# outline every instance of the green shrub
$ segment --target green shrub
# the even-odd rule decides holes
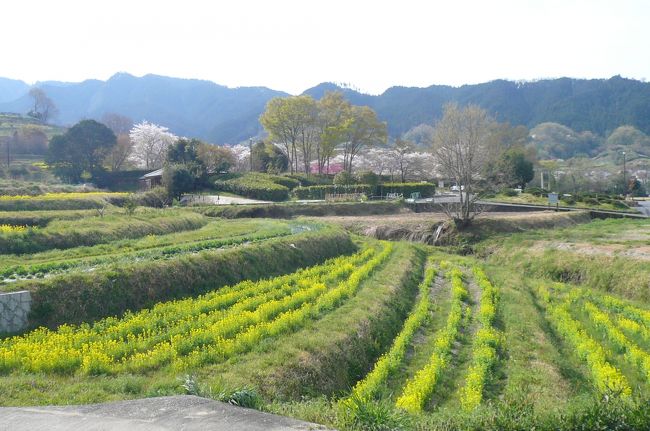
[[[219,180],[215,181],[215,186],[217,190],[229,192],[250,198],[255,199],[273,201],[283,201],[288,199],[289,195],[289,188],[276,182],[278,178],[284,178],[279,176],[257,173],[249,173],[245,175],[225,180]]]
[[[346,171],[339,172],[341,173],[336,174],[333,180],[333,184],[336,185],[350,185],[355,183],[355,179],[354,176]]]
[[[571,195],[568,195],[564,196],[564,195],[559,198],[559,199],[561,202],[567,205],[573,205],[577,202],[575,197]]]
[[[525,193],[528,193],[534,196],[540,197],[544,197],[548,196],[549,191],[545,189],[543,189],[539,187],[529,187],[525,189]]]
[[[357,182],[360,184],[367,184],[373,187],[376,187],[379,183],[379,176],[373,172],[371,171],[364,171],[357,174]]]
[[[422,198],[429,198],[435,196],[435,185],[430,183],[384,183],[379,185],[376,194],[384,196],[388,193],[401,193],[405,198],[409,198],[412,192],[419,192]]]
[[[333,178],[330,176],[322,174],[313,174],[295,173],[293,174],[285,174],[284,177],[292,178],[298,180],[300,186],[305,187],[317,185],[333,185]]]
[[[21,282],[21,287],[31,291],[32,301],[30,324],[53,327],[63,323],[89,322],[107,316],[120,315],[127,310],[139,310],[161,301],[197,295],[247,279],[257,280],[287,273],[302,267],[318,264],[331,257],[354,252],[356,247],[347,234],[338,228],[326,228],[317,232],[307,232],[226,250],[206,251],[173,259],[141,262],[98,270],[94,272],[65,274],[42,280],[32,280]]]
[[[299,187],[293,190],[293,195],[299,199],[325,199],[325,195],[340,194],[345,194],[360,193],[368,196],[372,195],[373,188],[369,185],[363,184],[352,185],[327,185],[303,187]]]

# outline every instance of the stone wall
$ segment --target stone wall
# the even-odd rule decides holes
[[[16,332],[25,329],[28,323],[28,316],[31,304],[31,297],[29,291],[17,291],[19,292],[0,293],[0,333],[7,333]]]

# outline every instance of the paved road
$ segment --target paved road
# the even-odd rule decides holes
[[[0,408],[0,431],[64,431],[96,431],[103,430],[153,431],[172,430],[261,431],[326,430],[322,426],[280,416],[242,408],[203,398],[192,396],[171,396],[100,404],[77,406],[63,406]]]

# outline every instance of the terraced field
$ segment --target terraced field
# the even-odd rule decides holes
[[[622,256],[603,256],[599,276],[578,271],[593,258],[577,249],[564,250],[561,260],[536,246],[555,241],[597,245],[646,247],[647,222],[614,221],[596,222],[556,230],[503,234],[472,245],[473,256],[453,253],[460,248],[437,248],[406,242],[389,242],[350,236],[342,230],[316,221],[255,219],[225,220],[192,213],[189,217],[197,225],[182,231],[101,241],[92,245],[5,256],[0,265],[6,288],[29,288],[36,305],[31,322],[46,326],[0,339],[0,405],[83,403],[185,393],[196,394],[350,430],[414,429],[554,429],[648,429],[650,416],[646,400],[650,393],[650,311],[645,290],[646,263],[641,257],[625,263],[628,273],[617,272]],[[0,235],[20,235],[20,229],[6,228]],[[38,229],[47,229],[57,221],[47,221]]]

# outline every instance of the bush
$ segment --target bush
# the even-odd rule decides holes
[[[429,198],[435,196],[435,185],[430,183],[382,183],[377,188],[376,194],[383,196],[389,193],[401,193],[405,198],[409,198],[412,192],[419,192],[422,198]]]
[[[518,194],[518,192],[511,188],[501,188],[503,189],[499,190],[499,193],[505,196],[512,197],[517,196]]]
[[[269,175],[269,179],[275,183],[286,187],[290,190],[292,190],[297,187],[298,187],[302,184],[299,180],[285,176],[275,175]]]
[[[566,195],[565,197],[564,195],[559,198],[559,199],[561,202],[567,205],[573,205],[577,202],[575,197],[570,195]]]
[[[357,174],[357,182],[360,184],[367,184],[373,187],[376,187],[379,183],[379,177],[378,175],[371,171],[364,171]]]
[[[298,199],[325,199],[325,195],[340,194],[345,194],[360,193],[369,196],[372,194],[373,188],[369,185],[360,184],[356,185],[327,185],[304,187],[299,187],[293,190],[293,195]]]
[[[139,204],[144,206],[156,208],[163,208],[171,203],[165,187],[158,186],[137,195],[137,199]]]
[[[91,322],[102,317],[120,315],[127,310],[135,311],[152,306],[157,302],[197,295],[248,279],[253,280],[281,275],[303,267],[318,264],[329,258],[355,251],[355,245],[347,234],[337,228],[328,228],[317,232],[308,232],[270,240],[255,244],[223,250],[206,251],[169,260],[149,261],[123,265],[88,273],[70,273],[42,280],[32,280],[21,282],[21,287],[31,291],[32,309],[29,322],[31,326],[43,325],[52,327],[65,323]]]
[[[296,173],[292,174],[286,174],[285,177],[292,178],[299,181],[299,185],[303,187],[318,185],[332,185],[333,181],[332,177],[327,175],[321,174],[312,174],[310,175],[302,173]]]
[[[529,187],[525,189],[525,193],[531,194],[531,195],[539,197],[547,197],[549,192],[548,190],[540,188],[541,187]]]
[[[289,199],[289,188],[273,181],[278,181],[279,176],[257,173],[250,173],[245,175],[225,180],[219,180],[215,181],[215,187],[219,190],[229,192],[250,198],[255,199],[273,201],[283,201]]]
[[[350,185],[355,183],[355,179],[354,176],[346,171],[339,172],[341,173],[336,174],[333,180],[333,184],[336,185]]]

